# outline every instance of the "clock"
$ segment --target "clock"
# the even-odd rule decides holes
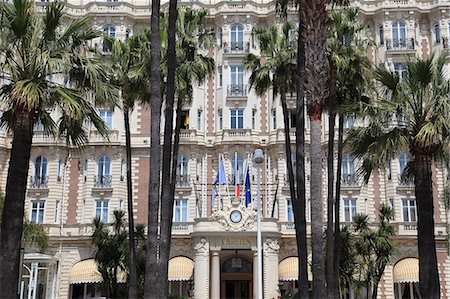
[[[242,215],[240,211],[238,210],[233,210],[230,215],[230,219],[233,223],[237,223],[241,221],[242,217]]]

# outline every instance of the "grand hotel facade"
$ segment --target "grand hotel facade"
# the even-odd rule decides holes
[[[170,294],[202,299],[213,298],[254,298],[256,291],[256,213],[252,205],[242,205],[246,192],[234,199],[236,181],[243,185],[246,166],[250,168],[252,198],[256,197],[256,169],[250,158],[256,148],[263,148],[265,155],[261,175],[264,298],[275,298],[295,291],[297,275],[297,257],[292,209],[287,182],[283,123],[280,99],[272,97],[272,91],[259,98],[248,86],[249,72],[242,66],[245,53],[260,53],[252,32],[257,25],[279,23],[275,10],[275,1],[237,1],[201,0],[178,3],[182,6],[209,10],[208,25],[216,29],[217,46],[208,51],[217,63],[214,75],[204,83],[196,86],[192,102],[183,107],[184,126],[181,132],[179,161],[175,198],[171,255],[169,266]],[[92,259],[93,251],[91,240],[93,218],[97,216],[106,222],[111,222],[113,209],[126,209],[125,146],[123,118],[120,109],[97,108],[110,129],[110,142],[106,143],[94,130],[89,133],[89,144],[82,151],[68,148],[64,143],[48,137],[36,126],[30,163],[29,182],[26,200],[26,217],[32,222],[45,224],[50,237],[49,247],[42,253],[25,248],[21,282],[22,298],[98,298],[102,296],[98,288],[101,278]],[[397,251],[385,271],[379,287],[379,298],[417,298],[418,267],[417,254],[416,206],[413,186],[399,177],[409,159],[406,153],[390,161],[389,171],[373,175],[365,186],[356,175],[358,161],[344,153],[341,200],[341,220],[348,224],[356,213],[367,213],[375,223],[377,208],[383,201],[394,207]],[[358,0],[351,3],[360,9],[359,19],[368,25],[365,34],[377,43],[366,52],[372,63],[384,63],[403,77],[406,71],[405,60],[410,56],[427,57],[433,52],[439,53],[449,46],[450,26],[450,0]],[[94,27],[122,39],[149,26],[150,12],[148,0],[102,1],[68,0],[67,18],[90,16]],[[134,213],[137,223],[146,223],[149,168],[150,115],[148,108],[138,106],[131,116]],[[450,298],[450,258],[448,252],[449,215],[440,197],[445,187],[450,183],[448,169],[434,164],[433,173],[437,252],[442,298]],[[211,202],[212,184],[222,157],[229,187],[222,186],[223,209],[219,210]],[[0,134],[0,183],[5,187],[11,137],[3,130]],[[288,99],[292,127],[295,119],[294,99]],[[351,116],[346,116],[345,127],[363,124]],[[324,114],[323,143],[327,141],[327,116]],[[239,210],[241,217],[230,217],[233,210]],[[306,143],[309,141],[309,126],[307,121]],[[347,298],[365,298],[353,293]],[[307,153],[306,164],[308,175],[309,161]],[[309,179],[306,193],[309,198]],[[295,142],[294,130],[290,138]],[[36,2],[39,7],[46,2]]]

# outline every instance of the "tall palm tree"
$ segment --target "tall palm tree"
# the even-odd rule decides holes
[[[1,120],[3,124],[8,126],[13,134],[7,180],[0,244],[0,293],[7,298],[16,298],[19,272],[20,251],[28,171],[34,124],[39,120],[48,132],[53,134],[58,138],[63,135],[69,143],[79,145],[88,140],[82,123],[87,119],[91,121],[101,134],[106,136],[107,132],[105,125],[96,112],[93,104],[84,97],[89,92],[94,92],[97,101],[104,101],[117,98],[116,91],[107,84],[107,70],[102,64],[102,59],[88,53],[87,42],[99,36],[99,32],[86,28],[89,18],[74,19],[66,26],[61,26],[62,22],[64,5],[58,2],[47,4],[44,14],[37,14],[32,0],[16,0],[12,3],[1,3],[0,60],[1,77],[6,83],[0,90],[0,96],[6,108],[5,112]],[[56,123],[50,116],[51,110],[59,110],[61,117]]]
[[[125,213],[121,209],[113,211],[114,218],[111,224],[112,228],[112,233],[109,232],[108,226],[99,219],[101,218],[96,218],[93,220],[94,230],[92,236],[92,242],[94,246],[95,253],[94,258],[98,265],[98,269],[102,276],[103,280],[103,285],[106,289],[108,298],[119,298],[124,296],[119,289],[120,273],[124,273],[127,268],[127,257],[128,251],[127,240],[128,234],[126,230],[124,221]]]
[[[290,193],[292,202],[296,201],[295,178],[293,170],[292,155],[290,133],[289,112],[287,106],[287,93],[295,90],[296,78],[296,41],[292,34],[292,23],[286,22],[280,32],[276,25],[269,28],[265,27],[260,27],[255,30],[255,34],[260,44],[262,55],[258,56],[252,53],[246,55],[244,62],[245,67],[252,71],[249,80],[250,88],[254,87],[255,91],[258,96],[264,95],[270,87],[272,87],[274,96],[280,95],[280,101],[282,106],[283,114],[285,137],[285,147]]]
[[[433,193],[432,184],[432,164],[443,158],[448,159],[448,154],[450,131],[450,102],[448,98],[449,90],[449,81],[444,78],[444,67],[448,61],[448,54],[444,52],[439,56],[432,55],[426,59],[409,59],[406,64],[408,75],[402,79],[395,73],[389,70],[383,65],[376,68],[375,78],[380,88],[380,98],[375,102],[367,104],[363,103],[359,105],[363,112],[370,115],[371,119],[369,126],[354,129],[350,131],[347,138],[349,147],[354,154],[363,160],[362,171],[366,181],[374,169],[382,167],[393,157],[408,150],[412,158],[408,167],[415,182],[415,196],[417,204],[418,220],[419,283],[421,293],[429,298],[440,298],[440,293],[435,238]]]
[[[128,298],[137,298],[136,249],[134,230],[133,199],[132,176],[131,137],[130,124],[129,117],[134,108],[136,101],[143,102],[147,100],[148,91],[145,87],[149,86],[148,77],[141,75],[137,76],[133,74],[135,69],[141,62],[141,44],[144,36],[134,36],[130,37],[125,41],[121,41],[112,37],[106,36],[105,39],[110,43],[110,50],[109,55],[112,65],[112,78],[115,85],[119,86],[121,95],[124,120],[126,149],[126,166],[127,188],[127,201],[129,244],[129,289]]]
[[[159,293],[160,297],[167,297],[168,288],[166,284],[168,272],[167,264],[169,259],[171,235],[173,212],[173,201],[175,192],[177,160],[179,147],[179,141],[182,122],[181,113],[182,105],[187,101],[192,99],[193,84],[196,82],[202,83],[214,70],[214,59],[206,56],[200,53],[200,49],[208,48],[212,43],[213,34],[211,29],[203,26],[207,14],[206,10],[179,9],[177,14],[176,31],[176,58],[172,60],[176,63],[174,86],[177,97],[175,130],[173,136],[174,140],[171,149],[164,150],[163,159],[167,159],[172,163],[167,165],[168,171],[163,171],[163,175],[169,183],[162,195],[161,210],[161,237],[160,254],[161,266],[159,269],[163,284],[160,289],[165,293]],[[169,76],[169,62],[171,58],[169,50],[165,56],[165,47],[162,46],[163,64],[167,70],[166,85],[169,88],[169,83],[172,79]],[[166,126],[164,134],[172,136],[172,126],[173,122],[171,119],[170,126]]]
[[[158,250],[158,220],[160,209],[160,177],[161,164],[160,131],[162,96],[160,83],[161,73],[160,24],[160,0],[152,0],[151,11],[151,19],[150,58],[147,66],[150,70],[150,99],[151,121],[150,157],[151,157],[149,174],[150,178],[149,184],[148,205],[149,210],[148,215],[148,226],[147,249],[145,280],[144,297],[149,298],[157,298],[157,291],[156,287],[158,280],[158,272],[154,272],[157,267],[158,258],[157,254]]]

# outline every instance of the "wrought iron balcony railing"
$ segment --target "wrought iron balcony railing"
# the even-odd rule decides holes
[[[224,42],[223,45],[224,53],[235,54],[237,54],[248,53],[250,49],[250,44],[249,42],[243,43],[245,42],[235,42],[227,43],[229,42]]]
[[[407,177],[401,174],[398,174],[398,184],[401,186],[414,186],[414,178],[410,177]]]
[[[30,184],[31,188],[41,189],[42,188],[47,188],[48,186],[48,176],[31,176],[30,179]]]
[[[358,178],[356,173],[353,173],[349,174],[342,174],[341,177],[341,182],[342,186],[358,186]]]
[[[97,175],[94,177],[95,187],[96,188],[107,188],[111,187],[112,177],[111,175]]]
[[[386,39],[386,49],[389,50],[414,50],[415,48],[415,42],[414,38],[411,38],[407,39]]]
[[[184,174],[182,175],[176,175],[176,187],[186,187],[190,186],[190,176],[188,174]]]
[[[243,97],[247,96],[247,86],[244,84],[232,84],[228,85],[227,93],[228,97]]]

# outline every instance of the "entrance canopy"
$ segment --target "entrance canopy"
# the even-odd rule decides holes
[[[103,282],[103,278],[97,268],[97,265],[94,259],[88,259],[79,262],[75,264],[72,268],[69,273],[69,280],[70,284],[94,283],[99,283]]]
[[[282,260],[279,264],[279,280],[282,281],[293,281],[298,280],[298,268],[299,264],[298,257],[289,257]],[[312,274],[310,265],[308,263],[307,267],[308,271],[308,280],[312,282]]]
[[[419,262],[417,258],[406,258],[396,263],[393,269],[393,279],[394,283],[419,283]]]
[[[193,276],[194,266],[194,262],[190,259],[186,257],[180,256],[173,258],[169,260],[168,273],[168,280],[171,281],[184,281],[191,280]]]

